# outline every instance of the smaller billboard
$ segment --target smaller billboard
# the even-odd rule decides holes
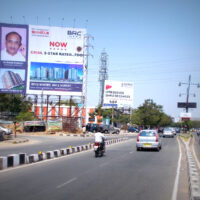
[[[105,80],[104,95],[104,101],[103,106],[106,107],[132,107],[133,105],[133,83],[131,82],[125,82],[117,81]]]
[[[60,119],[48,120],[47,122],[48,130],[51,131],[58,131],[62,130],[62,118],[58,118]]]
[[[191,113],[180,113],[180,117],[182,121],[186,121],[190,120],[192,116]]]
[[[3,93],[15,93],[19,94],[21,93],[25,93],[26,89],[26,77],[27,71],[28,49],[28,25],[6,24],[1,23],[0,26],[0,92]]]

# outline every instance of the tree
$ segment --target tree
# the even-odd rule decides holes
[[[162,106],[155,103],[150,99],[146,99],[142,106],[138,107],[138,109],[137,109],[132,112],[131,121],[131,122],[135,124],[140,125],[147,127],[150,126],[152,129],[152,127],[156,127],[162,125],[162,126],[167,125],[171,123],[171,118],[164,113],[162,109]]]
[[[34,114],[30,112],[20,112],[16,117],[16,121],[30,121],[34,120]]]
[[[14,116],[18,116],[20,113],[20,116],[24,115],[23,119],[26,119],[26,118],[30,119],[30,116],[32,116],[31,119],[33,118],[33,113],[29,114],[31,110],[32,105],[31,100],[30,98],[26,100],[25,99],[23,95],[17,94],[0,94],[0,111],[3,112],[7,112],[9,113],[12,120],[18,119],[22,119],[21,117],[16,117]]]

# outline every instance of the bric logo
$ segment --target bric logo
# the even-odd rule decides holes
[[[66,34],[72,38],[80,38],[81,36],[81,31],[68,30],[67,32],[68,33]]]
[[[106,90],[110,89],[111,88],[113,87],[110,85],[106,85]]]

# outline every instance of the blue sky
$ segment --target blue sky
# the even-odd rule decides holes
[[[93,0],[78,0],[74,1],[62,0],[17,0],[0,0],[0,22],[22,24],[35,24],[42,25],[61,26],[83,28],[87,28],[88,33],[92,35],[95,39],[90,43],[95,47],[90,51],[94,57],[89,58],[88,87],[88,106],[97,106],[99,98],[99,90],[98,73],[100,62],[99,57],[104,48],[109,56],[108,68],[109,76],[109,80],[128,81],[134,82],[134,109],[143,103],[145,99],[151,98],[158,104],[162,105],[165,112],[174,117],[178,117],[183,110],[177,108],[177,102],[185,101],[186,95],[179,97],[179,93],[186,93],[186,85],[178,86],[178,82],[187,82],[190,74],[192,78],[192,83],[200,83],[200,0],[122,0],[124,1],[105,0],[97,1]],[[190,101],[197,102],[198,109],[191,110],[192,116],[200,118],[200,89],[195,86],[191,86],[191,93],[195,93],[196,97],[190,96]]]

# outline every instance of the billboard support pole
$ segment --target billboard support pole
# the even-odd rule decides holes
[[[114,112],[113,105],[112,108],[112,127],[113,125],[114,114],[113,110]]]
[[[59,108],[58,115],[60,118],[60,106],[61,100],[61,96],[59,94]]]
[[[42,87],[41,100],[41,115],[43,121],[43,89]]]
[[[49,95],[47,95],[47,106],[46,117],[46,121],[48,121],[48,111],[49,99]]]
[[[69,100],[70,108],[69,112],[70,118],[70,133],[72,129],[72,123],[71,125],[72,121],[72,96],[70,96],[70,102]]]

